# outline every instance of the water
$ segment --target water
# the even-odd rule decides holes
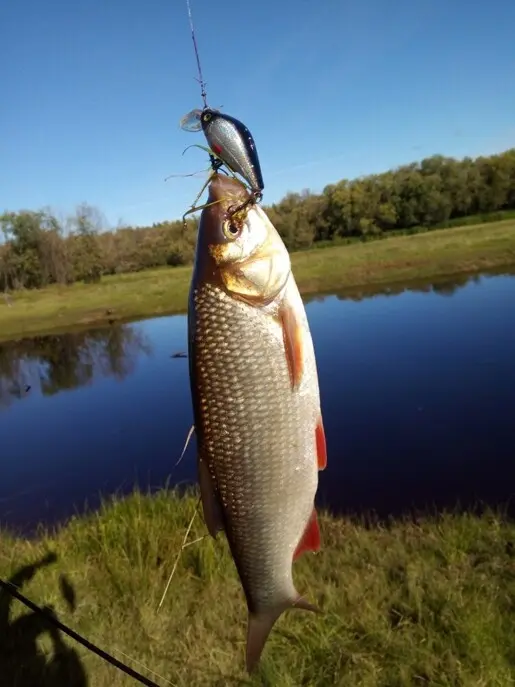
[[[493,506],[509,502],[515,487],[515,276],[500,275],[361,298],[325,296],[306,303],[316,349],[328,450],[328,468],[320,476],[319,503],[338,513],[375,511],[379,516],[398,515],[413,509],[469,507],[480,501]],[[86,507],[96,507],[100,493],[128,492],[136,482],[143,488],[196,481],[194,440],[180,465],[173,470],[192,422],[187,360],[172,354],[186,350],[186,316],[174,316],[89,331],[0,344],[0,523],[29,532],[39,520],[52,524]]]

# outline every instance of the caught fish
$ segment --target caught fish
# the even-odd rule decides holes
[[[259,204],[252,204],[240,213],[232,214],[228,209],[248,200],[250,194],[238,180],[216,173],[210,182],[208,204],[201,214],[189,300],[188,322],[190,381],[198,450],[198,474],[205,522],[211,536],[225,532],[248,606],[246,665],[249,673],[256,667],[270,632],[282,612],[291,607],[319,611],[297,592],[292,575],[292,564],[303,552],[320,550],[320,536],[314,502],[318,484],[318,471],[326,467],[326,447],[314,349],[303,303],[292,273],[289,254],[280,236]]]
[[[251,198],[255,200],[261,199],[264,186],[260,164],[256,146],[252,135],[248,128],[239,120],[227,114],[206,107],[202,110],[193,110],[183,117],[181,121],[181,127],[188,131],[198,131],[201,127],[210,148],[218,157],[220,161],[218,168],[224,162],[232,171],[241,175],[248,183],[252,192]],[[216,170],[217,164],[213,164]]]

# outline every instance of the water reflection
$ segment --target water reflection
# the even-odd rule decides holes
[[[29,394],[39,393],[46,396],[92,384],[98,377],[113,377],[121,381],[132,374],[139,356],[152,354],[152,345],[148,336],[137,325],[125,324],[113,324],[107,327],[84,331],[77,331],[56,335],[50,335],[0,343],[0,410],[15,400],[25,399]],[[479,284],[481,274],[470,275],[462,274],[436,280],[367,287],[343,291],[334,295],[338,300],[359,302],[372,296],[396,296],[406,292],[419,293],[433,293],[444,296],[451,296],[471,283]],[[305,304],[325,301],[328,293],[305,296]],[[170,352],[172,358],[188,357],[184,350]]]
[[[454,275],[446,275],[431,279],[423,278],[407,282],[403,281],[396,283],[363,285],[355,287],[350,287],[340,291],[332,291],[328,293],[309,294],[304,297],[304,303],[317,302],[323,302],[329,295],[334,296],[339,300],[345,301],[349,300],[357,302],[376,296],[396,296],[406,293],[432,293],[444,296],[450,296],[472,284],[479,284],[483,278],[500,277],[509,277],[515,275],[515,266],[504,266],[471,273],[461,273]]]
[[[419,509],[470,507],[479,500],[493,506],[510,501],[515,491],[515,431],[513,421],[515,398],[515,277],[501,275],[486,277],[460,275],[456,278],[385,287],[382,294],[369,298],[364,290],[310,299],[306,308],[316,348],[329,459],[327,470],[320,474],[319,504],[339,513],[377,513],[382,516],[399,515]],[[100,494],[127,493],[137,484],[143,489],[196,482],[195,439],[178,467],[174,468],[192,423],[188,363],[183,354],[187,347],[187,317],[175,315],[85,332],[0,344],[0,401],[5,404],[0,416],[0,523],[29,532],[40,520],[52,524],[88,507],[96,508]]]
[[[0,344],[0,409],[5,408],[16,399],[24,399],[30,394],[39,393],[45,396],[51,396],[61,391],[74,389],[91,384],[100,377],[112,377],[120,381],[124,379],[133,372],[138,357],[142,355],[151,355],[152,349],[149,339],[142,331],[130,325],[114,325],[109,327],[86,331],[30,338]]]

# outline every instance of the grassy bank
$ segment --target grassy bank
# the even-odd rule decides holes
[[[292,254],[293,269],[302,294],[384,285],[388,283],[462,273],[515,263],[515,220],[506,220],[501,222],[434,231],[419,235],[395,237],[369,243],[325,248]],[[102,278],[101,283],[95,285],[77,284],[67,287],[53,287],[37,291],[15,292],[11,307],[0,299],[0,340],[64,329],[68,327],[104,323],[109,321],[185,311],[191,267],[161,269]]]
[[[299,685],[385,687],[423,685],[453,686],[510,685],[515,678],[515,651],[512,643],[515,630],[515,526],[495,516],[447,515],[417,523],[400,521],[387,528],[321,516],[323,550],[317,555],[306,555],[294,565],[297,588],[324,609],[322,616],[291,610],[280,619],[266,647],[259,674],[249,681],[243,671],[246,616],[244,599],[223,536],[217,544],[209,538],[186,548],[161,611],[156,610],[180,543],[196,503],[196,497],[163,492],[151,497],[137,494],[104,507],[97,515],[75,519],[55,534],[42,534],[33,542],[0,535],[0,575],[5,578],[53,553],[57,561],[41,568],[22,590],[41,605],[52,604],[59,618],[126,661],[121,651],[178,686],[248,684],[291,687]],[[40,672],[28,679],[27,671],[35,663],[28,635],[16,636],[15,619],[28,611],[18,602],[13,602],[10,628],[0,627],[0,666],[8,684],[44,684]],[[79,646],[81,668],[95,687],[129,685],[134,682]],[[206,533],[201,518],[197,518],[190,540]],[[80,684],[62,676],[54,664],[55,684]],[[52,655],[49,635],[37,640]],[[76,595],[76,610],[63,598],[60,586],[68,599]],[[2,641],[12,648],[2,658]],[[78,648],[72,640],[64,639],[68,646]],[[15,681],[16,670],[25,680]],[[130,664],[146,674],[141,665]],[[160,685],[168,684],[154,675]]]

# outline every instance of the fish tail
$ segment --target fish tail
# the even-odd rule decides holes
[[[303,597],[299,595],[295,600],[290,600],[261,612],[255,613],[249,612],[247,633],[246,662],[247,671],[250,673],[255,669],[259,661],[264,647],[268,637],[274,625],[283,612],[290,608],[297,608],[306,610],[317,613],[321,613],[321,610],[315,605],[310,603]]]

